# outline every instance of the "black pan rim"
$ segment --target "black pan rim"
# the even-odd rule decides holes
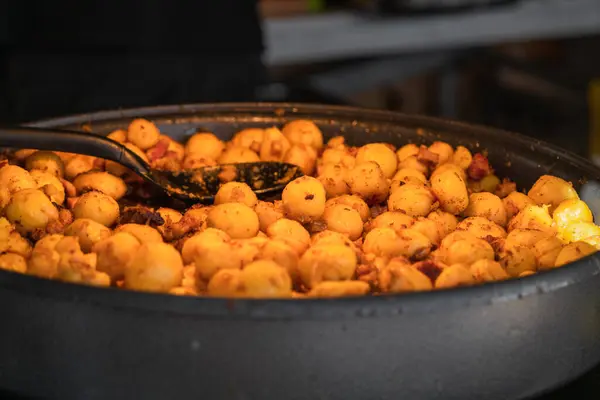
[[[476,286],[427,292],[339,298],[331,299],[232,299],[191,297],[129,291],[110,288],[99,288],[39,278],[0,270],[0,288],[29,295],[69,302],[75,302],[122,311],[218,319],[321,319],[363,317],[391,317],[418,312],[439,312],[450,309],[486,305],[518,300],[533,295],[541,295],[575,285],[600,274],[600,254],[597,253],[567,266],[526,277]],[[481,135],[509,135],[514,142],[524,146],[535,146],[569,161],[574,166],[591,175],[600,177],[600,168],[596,167],[583,158],[542,141],[499,129],[431,117],[352,107],[294,103],[217,103],[158,106],[98,112],[50,119],[26,124],[31,126],[50,127],[71,125],[89,122],[145,116],[151,118],[178,114],[256,112],[267,113],[314,113],[351,116],[355,119],[376,119],[391,123],[423,124],[434,129],[467,129]]]

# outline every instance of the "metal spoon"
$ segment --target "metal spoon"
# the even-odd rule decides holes
[[[136,154],[119,143],[105,137],[89,133],[54,129],[45,129],[25,127],[12,127],[8,128],[0,128],[0,147],[9,148],[29,148],[41,150],[59,151],[75,153],[98,157],[116,162],[132,170],[147,182],[171,196],[188,204],[199,203],[208,203],[213,201],[221,183],[232,181],[237,181],[247,183],[257,195],[265,195],[280,191],[292,180],[303,175],[300,168],[292,164],[277,162],[260,162],[228,164],[174,172],[154,169]]]

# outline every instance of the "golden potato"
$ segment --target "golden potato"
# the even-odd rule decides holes
[[[593,221],[593,215],[586,203],[578,199],[569,199],[560,203],[553,212],[552,217],[559,229],[566,227],[573,223],[579,222],[592,223]]]
[[[456,171],[449,170],[440,173],[431,179],[431,188],[434,194],[437,198],[443,210],[452,214],[457,215],[463,212],[468,206],[469,202],[469,198],[465,182]]]
[[[368,283],[360,281],[328,281],[319,283],[308,293],[308,297],[329,298],[342,297],[361,296],[367,294],[370,288]]]
[[[330,199],[326,202],[325,208],[328,208],[336,204],[342,204],[347,205],[355,209],[360,215],[364,223],[371,217],[371,213],[369,207],[365,201],[360,197],[356,195],[343,195],[341,196]]]
[[[595,247],[585,242],[572,242],[562,248],[557,257],[555,261],[555,266],[558,267],[574,262],[589,255],[593,254],[598,251]]]
[[[403,186],[399,183],[405,184],[406,183],[415,183],[428,184],[428,181],[425,175],[421,172],[417,170],[409,168],[402,168],[397,171],[392,178],[392,187],[397,187]],[[395,186],[394,182],[398,182]],[[390,191],[394,191],[391,187]]]
[[[276,239],[272,240],[267,240],[263,247],[261,248],[261,252],[259,256],[260,259],[273,261],[286,270],[294,282],[299,278],[298,264],[299,262],[299,256],[295,249],[284,241]]]
[[[98,191],[91,191],[85,193],[78,199],[73,208],[73,214],[74,218],[85,218],[93,220],[105,226],[110,227],[116,222],[119,217],[119,206],[115,199],[105,194]]]
[[[457,240],[449,245],[447,247],[443,253],[445,263],[449,265],[458,264],[462,264],[469,266],[475,262],[482,259],[494,260],[494,251],[490,244],[483,239],[475,238],[465,238],[461,240]]]
[[[380,257],[392,257],[403,256],[408,258],[421,259],[425,258],[429,253],[432,247],[431,241],[423,234],[410,228],[401,230],[397,233],[392,228],[376,228],[371,231],[365,236],[363,244],[363,251],[368,254],[373,254]]]
[[[21,255],[13,253],[5,253],[0,255],[0,270],[4,270],[14,272],[22,273],[26,273],[27,269],[27,262],[25,258]]]
[[[1,215],[4,208],[9,203],[11,198],[11,194],[9,190],[8,189],[4,187],[0,187],[0,215]]]
[[[65,162],[65,177],[70,180],[71,180],[82,174],[89,172],[94,169],[94,163],[96,158],[91,156],[81,155],[78,154],[71,158]]]
[[[528,193],[528,195],[538,206],[549,205],[550,207],[549,211],[552,213],[559,204],[565,200],[572,199],[580,199],[572,184],[556,176],[544,175],[537,180]]]
[[[132,223],[124,224],[117,227],[114,231],[116,233],[121,232],[128,233],[135,237],[139,242],[143,244],[150,243],[162,243],[163,239],[159,231],[151,226]]]
[[[160,292],[167,292],[173,288],[181,285],[183,274],[183,264],[181,256],[177,250],[169,244],[161,243],[147,243],[141,245],[136,252],[133,260],[124,271],[124,284],[126,288],[143,291]]]
[[[548,211],[548,206],[527,205],[521,211],[510,220],[507,229],[509,232],[515,229],[530,229],[544,231],[553,234],[556,232],[553,220]]]
[[[296,144],[291,146],[284,156],[283,161],[292,164],[299,166],[302,172],[306,175],[311,175],[314,173],[316,165],[317,155],[316,151],[311,147],[307,145],[300,144]]]
[[[312,288],[324,281],[337,281],[350,280],[354,276],[357,264],[357,259],[356,255],[352,249],[346,246],[340,245],[322,245],[309,248],[301,257],[298,265],[300,277],[305,286]]]
[[[285,268],[270,260],[259,260],[247,265],[241,272],[240,276],[242,285],[241,297],[254,298],[282,298],[291,297],[292,293],[292,282],[290,277]]]
[[[396,155],[399,163],[403,161],[410,157],[415,156],[419,153],[419,147],[415,144],[410,143],[412,144],[407,144],[399,148],[396,152]]]
[[[76,189],[78,194],[80,194],[94,190],[105,194],[116,200],[120,199],[127,193],[127,187],[122,179],[106,172],[90,172],[78,175],[72,182]]]
[[[124,232],[118,232],[113,235],[97,242],[93,245],[92,250],[97,256],[97,262],[96,267],[98,271],[108,274],[113,281],[123,279],[126,270],[133,261],[140,246],[140,242],[131,234]]]
[[[325,189],[327,198],[331,198],[343,195],[348,194],[349,190],[346,181],[348,170],[343,164],[326,164],[319,169],[319,174],[317,178],[321,183]]]
[[[287,138],[292,145],[304,144],[310,146],[318,151],[323,147],[323,137],[322,133],[318,127],[314,122],[307,120],[294,120],[285,124],[282,130],[283,135]]]
[[[414,223],[411,228],[412,229],[423,234],[429,239],[431,243],[435,245],[439,245],[441,240],[439,227],[437,223],[432,220],[427,218],[419,217]]]
[[[87,253],[90,252],[95,244],[111,236],[111,231],[106,226],[88,218],[78,218],[65,228],[65,236],[72,236],[77,237],[82,251]]]
[[[32,249],[28,241],[19,234],[11,223],[6,218],[0,217],[0,254],[5,252],[18,254],[26,258],[30,255]]]
[[[355,251],[356,251],[356,246],[354,242],[350,240],[347,236],[340,233],[328,230],[324,230],[314,235],[310,238],[310,242],[312,246],[329,245],[333,244],[338,245],[343,245],[349,247]]]
[[[221,154],[217,161],[220,164],[247,163],[252,162],[259,162],[260,159],[257,153],[246,147],[236,146],[227,149]]]
[[[132,121],[129,125],[127,131],[127,140],[144,151],[154,146],[159,142],[160,132],[155,124],[147,120],[139,118]]]
[[[418,160],[417,156],[409,156],[403,160],[399,161],[397,168],[400,169],[413,169],[418,171],[424,174],[428,174],[429,170],[428,166]]]
[[[401,258],[399,259],[393,259],[384,267],[378,271],[378,280],[381,291],[385,293],[397,293],[421,291],[427,291],[432,289],[433,285],[430,279],[423,273],[416,268],[412,266]]]
[[[503,280],[510,278],[508,274],[502,266],[501,264],[493,260],[486,259],[482,259],[477,261],[470,266],[470,271],[473,276],[477,282],[491,282]]]
[[[116,176],[121,177],[127,174],[133,174],[133,172],[126,167],[120,164],[110,160],[105,160],[105,170],[111,174]],[[132,143],[124,143],[124,146],[133,152],[138,156],[145,162],[149,164],[150,162],[146,154],[138,147]]]
[[[257,154],[260,150],[261,146],[264,136],[264,129],[260,128],[247,128],[240,131],[235,134],[231,141],[232,146],[248,148]]]
[[[127,140],[127,131],[123,129],[116,129],[107,135],[107,138],[113,140],[122,144],[126,142]]]
[[[211,209],[208,215],[207,222],[208,227],[216,228],[226,232],[231,238],[238,239],[255,237],[259,230],[259,220],[257,214],[251,208],[244,204],[240,203],[227,203],[217,205]]]
[[[54,203],[61,205],[64,203],[65,197],[65,190],[63,185],[60,180],[56,176],[44,171],[35,169],[30,172],[31,177],[33,178],[36,183],[36,188],[42,190],[50,199]]]
[[[0,187],[5,188],[12,194],[24,189],[35,189],[37,186],[34,179],[27,170],[14,165],[6,165],[0,168]]]
[[[225,297],[230,298],[243,297],[243,292],[242,271],[237,269],[222,269],[215,273],[210,280],[207,287],[207,295],[214,297]]]
[[[185,144],[185,154],[193,154],[214,160],[217,160],[220,156],[225,148],[225,143],[212,133],[204,132],[199,132],[191,136]]]
[[[414,217],[423,216],[427,216],[431,210],[435,199],[433,194],[429,188],[422,184],[414,183],[408,183],[396,189],[389,197],[387,203],[389,211],[399,211]]]
[[[441,210],[436,210],[428,214],[427,218],[435,222],[438,227],[439,234],[440,240],[444,238],[456,229],[458,222],[456,217],[452,214],[445,212]]]
[[[393,150],[385,143],[369,143],[359,148],[356,157],[356,163],[360,164],[371,161],[377,163],[386,178],[392,178],[396,172],[397,166],[397,157]]]
[[[61,158],[53,152],[49,151],[37,151],[29,155],[25,160],[25,167],[28,171],[37,170],[46,172],[61,179],[64,175],[65,166]]]
[[[258,201],[254,209],[259,219],[260,230],[265,233],[271,224],[284,217],[284,213],[283,206],[281,202],[276,202],[274,203],[262,201]]]
[[[389,211],[383,213],[379,215],[375,218],[370,221],[365,225],[365,229],[367,232],[377,228],[391,228],[398,233],[401,230],[411,227],[415,222],[414,218],[402,212]]]
[[[282,196],[283,206],[286,214],[289,218],[297,220],[303,223],[320,219],[325,210],[326,194],[324,187],[318,179],[307,176],[303,176],[292,181],[283,189]]]
[[[350,154],[349,150],[344,146],[340,148],[328,148],[324,150],[319,161],[321,165],[319,168],[325,165],[330,164],[336,164],[341,165],[349,169],[354,167],[356,163],[356,160],[354,156]]]
[[[351,207],[343,204],[337,204],[326,209],[323,218],[327,225],[327,229],[347,235],[352,240],[356,240],[361,236],[363,229],[363,224],[359,213]]]
[[[473,285],[478,283],[467,266],[462,264],[455,264],[441,270],[442,271],[435,281],[434,287],[437,289],[441,289]]]
[[[460,222],[457,226],[456,231],[465,231],[470,233],[477,238],[485,240],[490,243],[507,236],[506,232],[502,227],[487,219],[482,217],[469,217]]]
[[[360,196],[365,200],[367,204],[377,204],[382,202],[387,198],[389,191],[389,184],[383,172],[377,163],[369,160],[368,162],[358,163],[348,172],[347,183],[351,193]]]
[[[554,268],[556,265],[556,259],[563,248],[564,244],[561,240],[554,236],[550,236],[536,242],[532,249],[533,252],[536,258],[536,262],[539,270],[545,270]]]
[[[241,203],[246,205],[249,207],[254,207],[257,203],[258,200],[256,195],[247,184],[240,182],[229,182],[222,185],[217,192],[214,202],[215,205],[230,203]]]
[[[57,243],[63,239],[62,235],[55,234],[51,235],[46,235],[35,244],[29,260],[28,261],[27,273],[35,276],[47,278],[55,278],[58,272],[58,264],[60,261],[61,256],[58,252],[54,251]]]
[[[533,272],[537,270],[537,261],[534,252],[530,248],[521,246],[515,246],[501,252],[499,260],[500,263],[509,275],[513,277],[517,277],[525,271],[531,271]]]
[[[466,147],[462,146],[457,146],[452,157],[452,163],[458,166],[466,171],[471,164],[472,160],[472,155],[470,151]]]
[[[469,204],[463,214],[468,217],[484,217],[500,226],[506,226],[507,221],[506,210],[502,201],[499,197],[491,193],[484,192],[480,193],[474,193],[469,196]]]
[[[544,239],[549,237],[553,237],[553,235],[546,231],[541,231],[533,229],[513,229],[507,236],[503,248],[507,250],[514,247],[521,246],[529,248],[533,248],[536,243]]]
[[[454,164],[450,163],[440,165],[432,171],[430,178],[431,179],[445,172],[453,172],[460,176],[462,180],[466,182],[467,180],[467,176],[465,170]]]
[[[23,189],[13,194],[12,198],[5,209],[5,214],[8,220],[15,225],[17,230],[22,234],[32,232],[37,229],[45,229],[47,223],[58,219],[58,211],[47,196],[42,191],[35,189]]]
[[[261,161],[282,161],[285,155],[291,146],[289,141],[278,128],[274,127],[264,129],[263,138],[259,154]]]
[[[532,205],[534,204],[533,200],[526,195],[522,193],[518,192],[512,192],[506,197],[502,199],[506,212],[507,220],[510,220],[528,205]]]
[[[583,241],[587,238],[600,235],[600,227],[591,222],[573,222],[564,227],[560,230],[559,235],[562,239],[568,243],[572,242]]]
[[[285,218],[281,218],[268,227],[266,232],[269,238],[282,240],[293,248],[300,255],[307,249],[310,243],[310,235],[306,229],[301,224],[296,221]]]
[[[205,156],[201,154],[193,153],[186,153],[186,154],[182,162],[181,169],[193,169],[212,166],[218,165],[214,159]]]
[[[429,146],[428,150],[433,153],[438,155],[438,165],[444,164],[451,161],[453,157],[454,153],[454,149],[447,143],[439,141],[435,141],[434,143]]]

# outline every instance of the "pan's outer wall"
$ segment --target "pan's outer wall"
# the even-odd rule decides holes
[[[401,296],[330,300],[284,301],[234,301],[186,298],[82,287],[0,272],[0,387],[45,398],[68,399],[132,399],[196,398],[219,399],[511,399],[529,396],[576,377],[600,360],[600,262],[595,255],[565,268],[523,279],[471,288]],[[163,129],[181,139],[201,125],[222,135],[231,134],[231,117],[239,117],[235,127],[272,124],[289,118],[311,116],[331,135],[341,130],[351,142],[384,141],[400,144],[410,141],[430,142],[436,138],[490,149],[491,158],[501,172],[517,177],[528,186],[537,176],[548,171],[572,180],[598,177],[598,170],[574,156],[564,155],[552,147],[501,132],[426,118],[342,108],[295,105],[225,105],[168,107],[100,114],[39,123],[46,126],[69,126],[94,120],[92,128],[104,133],[141,114],[159,121]]]

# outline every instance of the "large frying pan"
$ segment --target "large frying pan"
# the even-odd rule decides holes
[[[69,399],[431,399],[513,399],[531,396],[577,377],[600,360],[600,254],[557,270],[517,280],[474,287],[416,294],[324,300],[235,300],[178,297],[71,285],[1,271],[0,275],[0,388],[44,398]],[[132,117],[145,116],[156,121],[163,131],[181,140],[202,126],[225,138],[243,127],[279,124],[297,117],[314,119],[328,136],[343,133],[353,145],[382,140],[396,144],[441,140],[470,146],[474,150],[489,149],[490,158],[499,173],[516,179],[520,185],[529,186],[543,173],[555,174],[578,183],[582,177],[598,179],[600,171],[585,161],[550,145],[506,132],[442,120],[351,108],[274,104],[173,106],[99,113],[40,122],[37,126],[75,128],[90,122],[94,131],[105,132],[124,126]]]

